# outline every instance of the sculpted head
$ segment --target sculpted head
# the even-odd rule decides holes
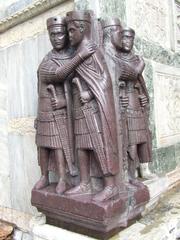
[[[129,28],[123,28],[123,30],[121,32],[121,51],[126,52],[130,52],[132,50],[134,42],[135,32],[133,29]]]
[[[119,36],[119,33],[122,29],[121,23],[119,19],[120,18],[108,18],[106,19],[101,21],[101,23],[103,30],[103,36],[104,42],[108,42],[108,41],[112,43],[114,45],[119,45],[120,39],[117,39],[117,36]]]
[[[49,33],[49,37],[52,45],[54,49],[58,51],[64,48],[67,40],[67,32],[65,19],[64,17],[56,16],[54,17],[50,17],[52,18],[47,19],[47,28]]]
[[[72,11],[67,13],[67,17],[66,17],[68,33],[69,37],[69,41],[71,45],[71,46],[76,47],[80,44],[85,37],[89,38],[91,31],[90,32],[91,17],[89,12],[85,11]]]

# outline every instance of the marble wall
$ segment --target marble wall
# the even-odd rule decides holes
[[[171,67],[169,66],[165,66],[161,64],[154,64],[154,97],[155,115],[156,131],[157,147],[164,147],[172,145],[180,142],[180,115],[179,111],[180,107],[180,72],[178,68]]]
[[[127,18],[127,24],[136,30],[137,35],[147,40],[152,41],[161,45],[167,48],[170,48],[170,18],[169,3],[168,1],[154,0],[149,1],[147,0],[127,0],[126,8]]]

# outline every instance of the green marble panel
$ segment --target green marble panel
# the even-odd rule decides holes
[[[166,148],[154,149],[153,152],[153,158],[152,169],[158,174],[164,174],[171,171],[175,169],[177,164],[176,165],[175,150],[175,146],[170,146]]]
[[[175,159],[176,163],[180,168],[180,143],[179,143],[175,145]]]
[[[126,21],[126,5],[125,0],[118,1],[116,0],[99,0],[101,12],[101,16],[104,17],[109,17],[107,16],[114,17],[119,17],[122,23],[125,23]]]
[[[147,41],[136,36],[135,43],[135,51],[139,54],[148,59],[158,62],[162,64],[178,67],[180,67],[180,53],[176,53],[163,48],[163,47],[152,42]]]
[[[75,2],[75,10],[88,10],[89,8],[89,2],[90,1],[86,0],[81,1],[83,0],[79,0]]]

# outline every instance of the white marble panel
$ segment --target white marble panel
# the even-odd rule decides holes
[[[32,215],[25,213],[21,212],[23,211],[18,211],[11,208],[5,207],[0,206],[0,218],[1,220],[15,224],[18,228],[25,232],[30,231],[30,227],[29,224],[32,218]]]
[[[7,89],[4,89],[0,88],[0,110],[6,111],[7,109]]]
[[[32,39],[26,41],[22,43],[19,43],[11,47],[6,49],[8,58],[8,62],[7,66],[8,70],[7,78],[8,82],[8,95],[9,117],[12,118],[16,118],[25,116],[34,115],[36,111],[37,99],[37,80],[36,78],[37,59],[38,52],[37,47],[37,39]]]
[[[2,206],[11,207],[10,192],[10,184],[9,169],[10,167],[8,149],[8,141],[7,122],[7,115],[6,111],[0,110],[0,205]]]
[[[4,50],[7,54],[7,60],[8,58],[7,65],[8,71],[7,75],[8,87],[8,103],[9,115],[10,119],[23,117],[30,116],[35,116],[37,111],[37,69],[39,64],[42,60],[44,56],[48,53],[51,48],[48,37],[47,33],[39,35],[35,38],[27,40],[21,43],[16,44]],[[0,96],[0,108],[1,106],[1,102],[4,103],[6,99],[4,95]]]
[[[153,64],[154,74],[153,78],[154,82],[154,95],[155,117],[156,133],[157,143],[157,147],[164,147],[172,145],[176,143],[180,142],[180,110],[179,112],[180,106],[180,69],[160,64],[155,63]]]
[[[37,158],[37,154],[34,137],[32,136],[21,136],[10,134],[9,137],[9,156],[12,164],[11,165],[10,179],[11,181],[11,195],[12,205],[13,209],[19,210],[28,213],[34,214],[36,211],[31,205],[31,191],[34,185],[40,176],[40,170],[38,166]]]
[[[22,112],[23,116],[31,116],[36,114],[37,104],[37,76],[38,56],[38,37],[36,38],[30,39],[23,42],[21,46],[22,50],[22,66],[20,66],[22,73],[22,82],[18,83],[21,88],[21,83],[23,87],[21,89],[22,93],[22,99],[21,99],[23,106]]]
[[[7,111],[3,110],[0,109],[0,139],[3,138],[7,137],[7,127],[8,115]]]
[[[0,154],[1,158],[0,171],[0,176],[2,172],[2,174],[8,174],[9,172],[9,162],[8,147],[8,141],[5,137],[3,140],[0,136]]]
[[[0,80],[0,84],[1,88],[6,87],[7,85],[7,74],[8,70],[7,65],[7,55],[5,50],[4,52],[3,48],[1,51],[0,49],[0,71],[1,75]]]
[[[10,47],[5,50],[7,54],[7,64],[6,68],[8,69],[7,73],[8,91],[8,106],[9,116],[10,118],[14,117],[18,117],[22,116],[23,103],[22,100],[22,90],[23,86],[22,77],[22,70],[21,66],[23,61],[22,62],[23,56],[21,43]]]
[[[11,204],[10,191],[10,177],[8,171],[4,172],[0,170],[0,206],[9,207],[9,208],[13,206]]]
[[[170,47],[170,20],[171,22],[169,8],[170,8],[168,0],[163,1],[161,0],[126,0],[127,25],[131,27],[136,31],[137,35],[147,40],[156,42],[165,47],[171,48]]]
[[[39,64],[40,64],[42,60],[45,56],[52,48],[51,44],[49,40],[48,32],[46,31],[38,35],[37,41],[38,55],[38,59],[37,57],[38,63]],[[36,69],[38,66],[37,64]]]

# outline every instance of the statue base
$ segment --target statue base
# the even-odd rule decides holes
[[[41,190],[32,189],[32,197],[31,201],[33,206],[36,206],[38,210],[46,215],[47,219],[47,223],[79,233],[83,234],[100,239],[104,240],[109,238],[119,232],[122,228],[126,227],[131,220],[138,217],[144,209],[144,205],[149,199],[149,193],[147,187],[142,184],[139,186],[134,186],[130,188],[127,186],[128,191],[121,192],[115,198],[105,202],[95,202],[92,200],[93,194],[79,195],[70,196],[62,195],[57,195],[55,192],[55,184],[52,184],[47,187]]]

